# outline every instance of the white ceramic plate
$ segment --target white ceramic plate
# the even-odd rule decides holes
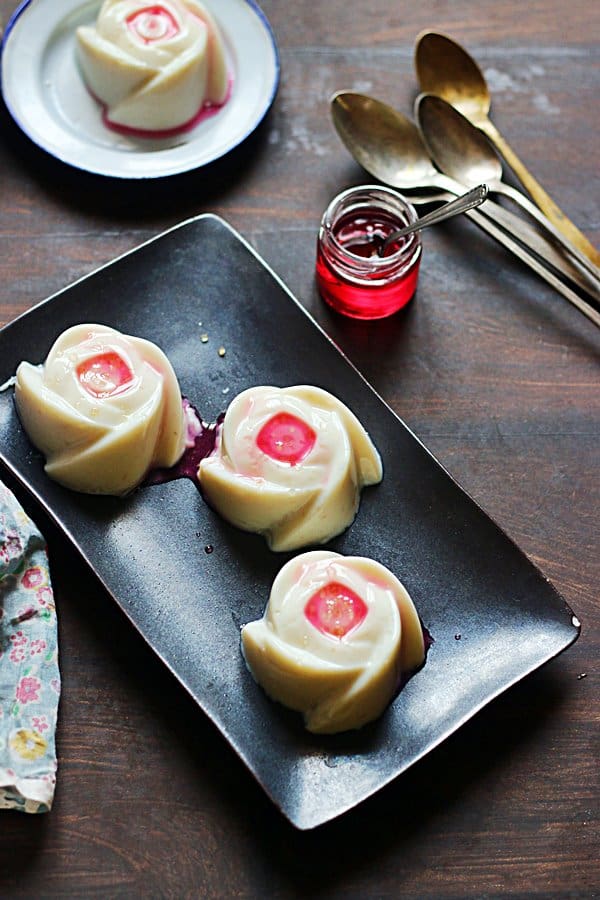
[[[75,29],[80,25],[94,23],[101,3],[97,0],[26,0],[17,10],[7,25],[2,46],[1,66],[2,92],[8,110],[19,127],[39,146],[63,162],[92,173],[123,178],[139,179],[169,176],[198,168],[216,160],[237,146],[255,130],[272,104],[279,82],[279,58],[275,39],[267,19],[253,0],[221,0],[209,2],[210,10],[222,29],[230,71],[233,76],[232,95],[222,109],[187,132],[169,138],[155,139],[129,137],[106,128],[101,119],[101,108],[88,93],[78,69],[75,56]]]

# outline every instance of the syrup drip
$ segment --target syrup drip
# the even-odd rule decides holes
[[[426,665],[429,650],[435,642],[435,640],[428,629],[423,624],[421,620],[420,621],[424,644],[424,659],[421,665],[411,671],[401,673],[398,684],[397,690],[395,696],[397,695],[412,677],[420,671]]]
[[[188,121],[180,125],[164,129],[145,129],[114,122],[110,120],[106,106],[92,93],[95,100],[103,106],[102,119],[105,126],[116,132],[133,138],[166,139],[192,130],[201,123],[217,114],[230,99],[233,87],[233,78],[229,77],[227,94],[222,103],[213,103],[209,101],[205,101],[195,115]]]
[[[200,486],[197,476],[197,470],[200,463],[203,459],[211,455],[215,448],[218,429],[224,419],[224,413],[220,414],[214,423],[209,424],[203,421],[195,408],[185,397],[183,401],[186,420],[188,424],[188,445],[179,462],[169,468],[158,468],[152,469],[142,483],[142,487],[165,483],[184,478],[190,479],[200,491]],[[195,415],[189,416],[190,409]],[[190,424],[191,420],[194,424]]]

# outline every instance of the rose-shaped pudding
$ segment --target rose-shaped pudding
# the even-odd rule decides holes
[[[358,728],[378,717],[385,709],[398,690],[402,675],[414,671],[423,663],[425,654],[423,630],[412,600],[400,581],[383,565],[365,557],[346,557],[327,551],[312,551],[296,557],[286,564],[275,578],[263,619],[248,623],[242,630],[242,650],[250,672],[271,698],[304,715],[307,730],[317,733],[333,733]]]
[[[329,540],[351,524],[358,510],[360,487],[378,483],[382,477],[381,460],[366,431],[351,411],[338,398],[314,386],[275,387],[261,386],[242,391],[230,404],[219,432],[214,453],[199,464],[198,476],[203,494],[211,505],[226,519],[241,529],[264,534],[272,550],[285,551]]]
[[[150,468],[173,466],[182,455],[187,437],[185,417],[177,378],[165,354],[154,344],[144,339],[126,336],[106,326],[83,324],[69,328],[58,337],[42,367],[22,362],[16,372],[15,400],[20,419],[31,441],[47,458],[45,469],[48,475],[68,488],[85,493],[121,495],[130,491],[141,482]]]
[[[153,4],[137,0],[104,0],[94,27],[81,26],[76,32],[79,61],[85,82],[92,93],[106,108],[105,118],[108,124],[149,132],[171,131],[191,125],[205,106],[222,104],[227,97],[228,79],[222,36],[212,16],[198,0],[164,0]]]

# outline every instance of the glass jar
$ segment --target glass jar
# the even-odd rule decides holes
[[[415,209],[403,196],[388,188],[376,185],[365,185],[348,189],[333,199],[322,217],[318,238],[316,269],[317,286],[324,300],[337,311],[347,316],[360,319],[376,319],[388,316],[405,306],[414,295],[417,284],[422,248],[420,234],[416,232],[391,244],[382,257],[378,253],[384,240],[393,232],[416,221],[418,217]]]

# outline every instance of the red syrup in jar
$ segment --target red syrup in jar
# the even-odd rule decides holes
[[[398,219],[386,212],[373,207],[374,208],[362,210],[357,213],[351,212],[341,217],[336,223],[333,233],[340,245],[348,252],[366,259],[390,257],[403,248],[407,242],[409,238],[401,238],[389,244],[381,255],[381,249],[385,240],[395,231],[399,229]]]
[[[316,272],[317,283],[323,299],[338,312],[357,319],[374,319],[386,317],[404,307],[414,295],[417,285],[421,255],[421,237],[416,233],[392,243],[381,257],[379,252],[384,240],[395,231],[416,220],[416,213],[413,207],[395,192],[382,187],[368,186],[347,190],[334,199],[324,214],[320,229],[317,249]]]

